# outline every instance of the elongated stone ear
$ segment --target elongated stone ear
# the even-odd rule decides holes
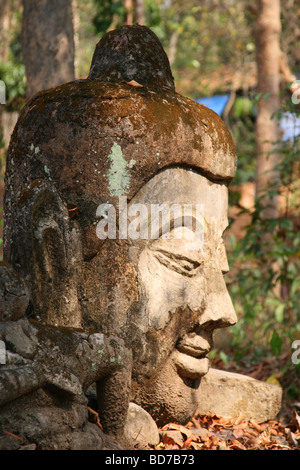
[[[14,226],[19,232],[19,240],[22,236],[23,242],[17,244],[13,251],[14,265],[18,265],[18,260],[22,260],[22,273],[31,287],[31,299],[34,313],[34,317],[48,324],[67,327],[81,327],[81,317],[77,293],[78,278],[82,259],[80,239],[80,233],[75,222],[71,218],[68,210],[63,203],[58,192],[51,183],[41,180],[35,180],[30,187],[21,191],[18,202],[19,206],[23,206],[18,212],[19,221]]]

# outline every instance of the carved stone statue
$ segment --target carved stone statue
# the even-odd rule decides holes
[[[123,340],[113,335],[108,338],[102,334],[49,326],[23,319],[15,322],[0,322],[0,334],[8,349],[6,365],[0,368],[0,423],[4,430],[21,436],[25,441],[38,444],[44,449],[92,449],[115,448],[116,444],[109,441],[97,426],[88,422],[88,408],[85,393],[91,384],[100,381],[104,390],[104,397],[100,404],[106,417],[106,405],[110,408],[109,397],[115,393],[119,397],[113,401],[114,413],[110,418],[109,431],[117,435],[119,430],[123,431],[128,405],[132,357],[131,352],[124,344]],[[105,395],[105,388],[110,392]]]
[[[131,325],[129,331],[134,330],[134,325],[138,325],[137,341],[145,335],[145,340],[132,350],[136,355],[134,367],[136,374],[133,386],[135,393],[135,401],[140,404],[161,424],[171,421],[186,423],[192,416],[197,408],[197,396],[196,392],[201,377],[208,372],[209,364],[207,356],[213,345],[213,333],[215,329],[233,325],[236,321],[236,316],[222,275],[229,270],[222,235],[228,224],[227,213],[227,188],[225,184],[213,182],[192,169],[168,168],[154,176],[134,197],[129,206],[128,212],[133,204],[157,205],[166,200],[174,209],[173,228],[161,226],[161,235],[158,239],[141,241],[132,240],[131,257],[138,275],[139,297],[138,312],[130,316]],[[198,226],[198,230],[187,224],[181,229],[181,215],[189,205],[193,200],[194,212],[190,215]],[[176,227],[178,216],[179,211],[180,224]]]
[[[64,375],[72,372],[81,395],[92,382],[96,382],[101,421],[106,432],[116,432],[121,428],[115,422],[115,402],[120,408],[118,418],[125,419],[126,411],[119,405],[130,400],[144,407],[159,424],[174,420],[185,423],[197,409],[195,394],[201,378],[209,369],[207,354],[211,350],[213,330],[235,324],[236,316],[222,276],[228,269],[222,235],[227,225],[227,187],[236,172],[236,155],[232,138],[221,118],[212,111],[177,93],[166,54],[156,36],[147,27],[136,25],[123,27],[105,35],[96,47],[89,77],[38,93],[26,104],[13,133],[7,159],[5,202],[4,258],[24,278],[30,291],[30,301],[26,313],[37,339],[36,352],[29,358],[37,365],[34,371],[40,390],[63,390]],[[90,347],[94,355],[94,339],[100,335],[111,348],[111,370],[102,362],[91,379],[90,357],[84,356],[84,373],[80,369],[78,350]],[[62,357],[53,368],[39,364],[53,350],[53,362]],[[29,328],[27,319],[23,319],[20,328]]]

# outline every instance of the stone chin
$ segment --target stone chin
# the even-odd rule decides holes
[[[181,339],[178,340],[176,346],[166,359],[161,358],[160,364],[149,356],[148,366],[152,363],[152,371],[149,370],[147,375],[137,377],[137,381],[133,380],[133,396],[132,400],[147,410],[159,426],[164,425],[169,422],[176,422],[182,424],[186,424],[192,417],[195,413],[198,407],[198,390],[201,379],[209,370],[210,362],[207,355],[212,346],[212,342],[206,339],[206,333],[203,331],[201,337],[199,332],[184,335]],[[203,349],[193,347],[195,344],[203,346]]]
[[[196,358],[191,356],[187,354],[182,353],[175,349],[171,357],[177,369],[178,373],[182,378],[186,378],[194,380],[200,378],[208,372],[209,366],[209,359],[205,357],[201,358]]]
[[[176,422],[182,424],[186,424],[194,415],[198,407],[198,390],[202,376],[207,373],[209,366],[209,362],[207,358],[197,359],[198,364],[193,366],[191,360],[188,367],[183,368],[183,360],[178,368],[179,354],[181,358],[186,355],[174,351],[165,363],[159,374],[155,377],[145,381],[143,384],[132,383],[132,400],[144,408],[153,418],[156,422],[158,426],[162,426],[169,422]],[[188,375],[195,377],[192,380]],[[193,359],[189,355],[188,359]]]

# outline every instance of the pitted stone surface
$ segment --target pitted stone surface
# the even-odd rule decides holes
[[[21,276],[7,263],[4,262],[0,262],[0,321],[17,320],[24,316],[29,303],[30,293],[29,295],[29,290]]]
[[[230,133],[221,118],[212,111],[176,93],[168,61],[159,41],[146,27],[134,26],[122,28],[105,36],[96,48],[89,78],[68,83],[37,94],[25,105],[14,131],[7,157],[5,188],[4,256],[30,287],[30,314],[36,330],[28,344],[25,321],[12,328],[3,326],[4,341],[7,335],[10,361],[0,382],[3,387],[1,417],[7,424],[12,409],[16,410],[14,425],[25,421],[24,434],[45,432],[45,443],[51,439],[50,423],[58,446],[84,446],[88,437],[82,430],[87,422],[85,390],[96,382],[100,421],[106,432],[120,433],[123,429],[130,399],[150,413],[156,422],[186,422],[196,412],[198,383],[208,370],[208,354],[213,346],[212,333],[216,328],[227,327],[236,322],[236,316],[223,277],[228,268],[222,235],[227,225],[228,186],[236,170],[236,152]],[[169,224],[158,222],[158,235],[138,239],[131,225],[134,205],[150,206],[161,203],[190,207],[188,219],[203,227],[205,239],[198,249],[190,247],[191,242],[197,244],[202,235],[185,226],[184,236],[178,239],[177,214]],[[100,226],[103,221],[102,204],[113,208],[118,218],[113,237],[99,237]],[[24,380],[17,383],[13,360],[24,372]],[[128,225],[128,233],[123,237],[120,222],[121,213]],[[120,197],[126,201],[128,212],[120,212]],[[199,214],[191,207],[204,206],[204,215]],[[20,339],[13,338],[13,330]]]
[[[280,386],[257,380],[247,376],[211,368],[208,373],[202,380],[197,393],[199,412],[205,414],[211,411],[219,416],[233,418],[240,414],[244,414],[246,418],[262,422],[275,419],[281,408],[282,390]]]

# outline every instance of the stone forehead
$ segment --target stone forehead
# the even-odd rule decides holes
[[[8,156],[8,177],[14,172],[13,178],[19,190],[38,178],[49,179],[64,193],[97,195],[108,201],[123,195],[131,199],[144,184],[162,169],[173,166],[181,166],[191,168],[214,180],[230,182],[234,175],[236,167],[236,154],[234,145],[230,134],[221,118],[212,111],[170,90],[160,90],[154,91],[145,87],[136,88],[126,84],[117,84],[85,80],[74,82],[40,93],[28,103],[20,117],[14,132]],[[21,170],[17,172],[17,165],[21,166]]]

